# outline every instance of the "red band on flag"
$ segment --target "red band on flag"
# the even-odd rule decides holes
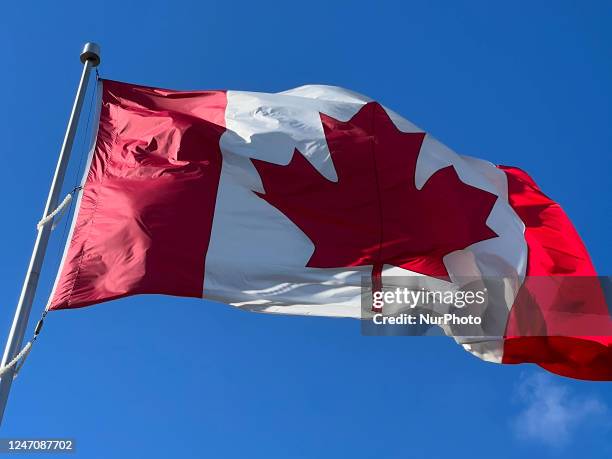
[[[593,380],[612,380],[612,326],[609,313],[596,273],[585,246],[568,217],[559,205],[546,196],[525,172],[517,168],[499,166],[507,175],[509,202],[525,225],[525,236],[529,251],[527,276],[547,276],[540,279],[533,277],[527,281],[510,313],[504,342],[503,363],[516,363],[533,362],[552,372],[573,378]],[[560,321],[561,313],[570,311],[580,305],[576,318],[597,321],[587,328],[601,331],[599,336],[567,336],[563,327],[569,325]],[[540,296],[536,301],[526,301],[521,295]],[[522,329],[527,326],[532,329],[527,337]],[[562,275],[570,277],[564,286]],[[554,291],[563,302],[556,301]],[[531,331],[540,325],[541,331]],[[579,328],[570,322],[571,326]]]
[[[102,301],[140,293],[153,293],[194,297],[202,297],[206,253],[208,248],[221,166],[219,140],[225,129],[226,94],[222,91],[172,91],[132,85],[105,80],[103,84],[102,104],[96,144],[71,238],[51,304],[50,309],[76,308]]]

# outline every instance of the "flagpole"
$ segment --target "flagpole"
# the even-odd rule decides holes
[[[30,261],[9,334],[0,367],[4,366],[14,358],[21,348],[37,286],[51,230],[51,225],[42,225],[38,231]],[[86,43],[79,58],[83,64],[83,69],[61,149],[45,207],[43,218],[53,211],[57,205],[65,174],[69,160],[88,83],[91,69],[98,66],[100,62],[100,47],[94,43]],[[3,417],[14,375],[14,366],[4,374],[0,381],[0,424]]]

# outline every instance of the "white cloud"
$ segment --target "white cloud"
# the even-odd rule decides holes
[[[551,376],[543,373],[538,373],[523,379],[517,388],[518,400],[525,405],[512,422],[516,434],[519,438],[543,443],[552,447],[561,447],[569,443],[579,427],[591,421],[594,417],[604,415],[607,411],[607,407],[597,396],[580,396],[573,393],[568,386],[562,383]]]

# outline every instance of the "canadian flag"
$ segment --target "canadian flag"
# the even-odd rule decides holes
[[[535,362],[554,372],[584,379],[612,379],[612,330],[607,309],[599,303],[581,312],[603,320],[596,336],[551,335],[551,325],[559,305],[538,301],[537,306],[542,333],[525,333],[516,305],[521,286],[529,276],[593,276],[597,275],[582,242],[561,207],[543,194],[529,176],[517,168],[496,166],[486,161],[459,155],[394,112],[361,95],[337,87],[312,85],[274,94],[233,91],[174,91],[103,80],[96,142],[89,159],[84,184],[49,309],[77,308],[135,294],[160,294],[206,298],[253,311],[361,318],[362,278],[371,278],[377,289],[398,277],[452,284],[465,275],[512,279],[502,302],[496,306],[495,321],[503,325],[500,335],[471,341],[465,337],[455,337],[468,351],[487,360],[506,363]]]

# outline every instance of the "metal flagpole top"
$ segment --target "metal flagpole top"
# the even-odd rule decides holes
[[[82,51],[80,55],[80,59],[83,64],[90,60],[92,67],[97,67],[100,63],[100,46],[93,42],[87,42],[84,46]]]

